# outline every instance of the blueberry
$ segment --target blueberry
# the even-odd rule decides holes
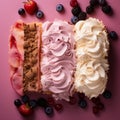
[[[39,10],[38,10],[36,14],[36,16],[39,20],[40,19],[44,17],[44,15],[43,11]]]
[[[16,99],[14,102],[14,104],[16,107],[20,107],[22,104],[20,99]]]
[[[22,8],[21,7],[18,11],[18,14],[21,15],[25,15],[25,10]]]
[[[27,95],[23,95],[22,98],[22,102],[24,103],[28,103],[29,101],[29,97]]]
[[[112,31],[108,34],[109,38],[110,38],[114,40],[118,39],[118,36],[116,32],[114,31]]]
[[[91,6],[97,6],[98,4],[98,0],[90,0],[90,2],[89,2]]]
[[[48,105],[47,99],[46,101],[44,98],[40,98],[37,100],[37,104],[41,107],[47,107]]]
[[[102,11],[106,14],[112,14],[112,9],[110,5],[104,5],[106,6],[102,6]]]
[[[81,11],[80,7],[78,6],[74,7],[73,7],[71,11],[73,15],[74,16],[78,16]]]
[[[28,104],[30,107],[30,108],[34,108],[37,107],[37,101],[35,100],[30,100]]]
[[[107,1],[105,0],[100,0],[98,1],[100,6],[105,6],[107,3]]]
[[[87,18],[87,14],[84,12],[80,12],[80,14],[78,16],[79,20],[85,20]]]
[[[94,13],[94,7],[90,5],[86,7],[86,13],[91,14],[93,11]]]
[[[80,99],[78,103],[81,108],[86,108],[87,106],[87,104],[86,100],[82,99],[81,101]]]
[[[64,6],[61,4],[57,4],[56,7],[56,11],[61,12],[64,10]]]
[[[105,90],[103,94],[103,97],[107,99],[110,99],[112,96],[111,92],[109,90]]]
[[[47,115],[53,115],[53,108],[49,106],[44,109],[44,110]]]
[[[75,24],[79,21],[78,17],[74,16],[71,18],[71,22],[74,24]]]

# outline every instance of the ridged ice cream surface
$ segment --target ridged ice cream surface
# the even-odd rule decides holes
[[[74,85],[76,90],[83,93],[88,97],[91,99],[92,97],[96,97],[100,94],[102,94],[106,87],[108,77],[107,76],[107,72],[109,68],[109,66],[107,58],[108,54],[109,44],[105,27],[103,23],[97,19],[93,18],[89,18],[86,20],[77,22],[74,28],[75,36],[74,35],[76,46],[76,54],[77,60],[75,76],[75,80]]]
[[[43,29],[42,37],[41,58],[41,74],[42,72],[41,78],[41,82],[43,87],[43,91],[49,91],[54,95],[52,96],[56,98],[54,99],[63,99],[69,101],[69,96],[71,96],[73,92],[73,78],[75,67],[75,62],[74,43],[75,45],[73,34],[73,25],[71,25],[64,21],[58,20],[54,20],[56,21],[52,22],[46,21],[48,22],[43,23],[42,29]]]

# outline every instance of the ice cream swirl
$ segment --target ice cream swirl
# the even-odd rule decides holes
[[[97,19],[91,18],[88,19],[84,21],[80,21],[77,23],[76,24],[74,29],[75,33],[76,49],[77,64],[76,68],[75,77],[75,87],[78,92],[81,92],[86,93],[84,94],[90,98],[95,97],[97,97],[100,93],[101,95],[106,87],[107,79],[107,75],[108,67],[109,67],[107,59],[106,59],[108,55],[109,44],[107,36],[106,30],[102,22]]]
[[[52,92],[53,96],[57,99],[64,99],[68,101],[69,101],[69,96],[73,95],[72,94],[73,76],[75,68],[75,63],[74,44],[73,31],[73,26],[64,21],[59,21],[57,20],[53,22],[46,22],[43,24],[42,43],[42,50],[41,71],[42,73],[41,80],[43,87],[43,91],[48,91]]]

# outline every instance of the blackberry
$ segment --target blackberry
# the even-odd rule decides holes
[[[87,14],[84,12],[80,12],[80,14],[78,16],[79,20],[85,20],[87,18]]]
[[[71,11],[74,16],[78,16],[81,11],[81,8],[78,6],[74,7],[73,7]]]
[[[107,5],[107,1],[105,0],[100,0],[98,1],[100,6],[104,6]]]
[[[86,7],[86,13],[90,14],[94,12],[94,7],[90,5]]]
[[[98,0],[90,0],[90,2],[89,2],[92,7],[93,5],[93,7],[98,5],[98,3],[99,5]]]
[[[113,11],[112,10],[111,6],[109,5],[104,5],[106,6],[102,6],[102,11],[106,14],[111,15]]]

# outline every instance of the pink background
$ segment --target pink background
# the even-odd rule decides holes
[[[71,16],[71,8],[69,4],[69,0],[35,0],[38,4],[40,9],[43,10],[43,11],[45,15],[45,19],[41,20],[38,20],[35,16],[31,16],[27,14],[25,18],[20,17],[17,12],[20,7],[23,7],[23,3],[21,3],[25,0],[1,0],[0,5],[0,56],[1,54],[0,61],[0,69],[1,67],[0,76],[0,86],[1,84],[0,91],[0,120],[53,120],[98,120],[96,119],[105,120],[120,120],[120,94],[119,90],[120,80],[120,73],[119,75],[120,69],[120,39],[115,41],[110,41],[111,45],[110,58],[110,67],[108,87],[112,92],[112,99],[108,100],[102,99],[103,103],[105,103],[105,110],[101,112],[100,116],[95,116],[92,112],[92,103],[88,101],[88,108],[85,110],[80,109],[77,104],[73,106],[68,104],[68,103],[63,102],[64,106],[64,111],[61,113],[57,113],[55,110],[55,115],[51,118],[45,115],[43,111],[40,108],[35,111],[34,115],[32,115],[27,118],[22,117],[17,110],[13,103],[14,99],[19,98],[19,97],[14,91],[11,86],[9,79],[9,75],[8,56],[8,39],[10,27],[16,20],[20,19],[31,22],[32,21],[39,21],[43,22],[44,21],[49,20],[53,21],[56,18],[65,20],[70,21]],[[106,15],[101,12],[100,8],[97,8],[95,13],[90,16],[93,16],[102,20],[109,30],[115,30],[120,36],[120,0],[109,0],[109,3],[112,7],[114,11],[114,16],[110,17]],[[65,8],[65,12],[62,14],[57,13],[55,9],[55,5],[59,3],[63,4]],[[88,4],[89,0],[78,0],[83,10],[85,10],[85,9]]]

